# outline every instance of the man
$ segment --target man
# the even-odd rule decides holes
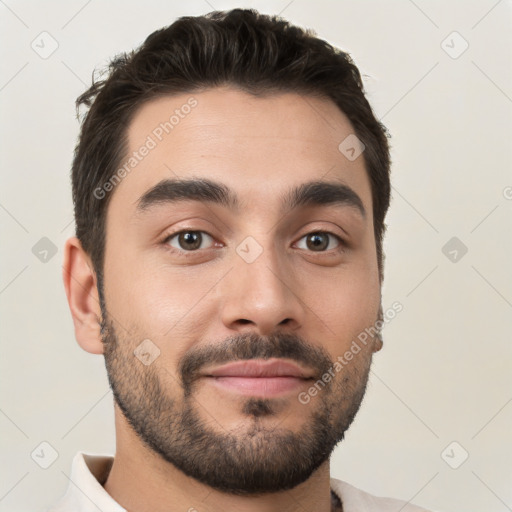
[[[66,242],[63,279],[79,345],[90,353],[103,354],[115,401],[116,457],[76,454],[68,492],[52,511],[284,511],[424,511],[403,501],[374,497],[330,476],[329,457],[353,420],[364,395],[373,353],[381,349],[384,218],[390,202],[389,153],[385,129],[375,118],[364,95],[359,72],[348,55],[279,18],[260,15],[255,10],[236,10],[183,19],[150,35],[140,49],[112,60],[108,78],[95,84],[76,101],[90,107],[83,122],[71,172],[77,235]]]

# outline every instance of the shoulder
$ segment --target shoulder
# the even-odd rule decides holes
[[[125,509],[120,506],[107,492],[103,487],[113,462],[113,456],[109,455],[93,454],[89,454],[82,452],[78,452],[73,459],[71,470],[71,474],[68,478],[69,482],[65,493],[52,507],[46,510],[46,512],[98,512],[98,510],[105,512],[125,512]]]
[[[343,504],[343,512],[395,512],[399,510],[402,512],[431,512],[426,509],[398,499],[374,496],[343,481],[335,478],[330,478],[331,488],[340,498]]]

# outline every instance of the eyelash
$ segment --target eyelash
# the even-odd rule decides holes
[[[170,240],[183,233],[197,233],[206,234],[214,240],[214,237],[205,231],[192,229],[184,229],[168,235],[161,242],[165,249],[175,254],[178,254],[184,257],[191,257],[196,256],[202,249],[188,250],[178,249],[169,245]],[[325,251],[308,251],[310,252],[320,254],[333,256],[345,251],[347,247],[347,243],[339,236],[329,231],[315,230],[304,234],[299,240],[301,240],[313,234],[323,234],[335,238],[339,243],[339,247]],[[331,252],[334,251],[334,254]]]

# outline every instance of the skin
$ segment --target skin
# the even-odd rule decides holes
[[[186,399],[180,363],[206,353],[232,361],[237,345],[249,359],[257,344],[266,355],[278,355],[276,341],[296,342],[300,355],[310,355],[310,369],[317,377],[347,351],[358,335],[378,320],[381,294],[373,227],[371,188],[362,157],[350,162],[337,147],[354,130],[345,115],[331,101],[289,93],[258,97],[227,87],[192,94],[198,105],[116,186],[108,208],[104,276],[105,312],[100,309],[96,275],[89,257],[74,236],[66,242],[63,277],[78,343],[87,352],[105,355],[109,378],[132,411],[139,406],[140,426],[146,428],[158,417],[172,423],[188,407],[201,428],[221,442],[230,436],[240,444],[240,465],[256,449],[256,462],[265,460],[283,470],[296,466],[294,456],[272,458],[286,434],[313,448],[316,435],[331,450],[351,422],[362,398],[373,353],[383,346],[379,338],[372,338],[309,404],[300,403],[295,392],[256,403],[251,397],[225,392],[195,374]],[[254,511],[303,510],[323,512],[331,511],[328,455],[301,482],[288,489],[244,494],[216,488],[186,474],[143,442],[116,402],[116,456],[104,488],[125,508],[132,511],[225,510]],[[136,210],[138,198],[162,179],[200,177],[221,181],[235,191],[242,203],[239,213],[217,204],[194,201],[160,205],[141,215]],[[314,179],[347,184],[361,199],[367,214],[364,219],[352,207],[335,205],[300,207],[284,216],[280,211],[280,197],[290,188]],[[128,128],[129,153],[139,148],[154,129],[192,96],[185,94],[154,99],[141,107]],[[186,229],[210,234],[195,252],[180,248],[177,237],[164,243],[165,237]],[[306,243],[308,233],[331,232],[347,241],[344,247],[331,237],[328,250],[314,251]],[[235,250],[248,235],[256,239],[263,252],[251,263],[247,263]],[[161,352],[148,367],[133,356],[135,348],[148,338]],[[165,421],[158,426],[161,444],[179,442],[173,429],[164,429]],[[328,418],[328,429],[320,433],[318,418]],[[307,391],[313,382],[307,380],[299,391]]]

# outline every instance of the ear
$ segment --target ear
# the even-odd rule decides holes
[[[378,329],[378,333],[373,337],[373,352],[377,352],[381,350],[383,346],[383,342],[382,335],[380,331],[380,329]],[[378,318],[377,322],[378,321],[381,325],[382,326],[384,322],[383,319],[383,311],[382,304],[381,302],[379,309]]]
[[[100,332],[101,312],[99,300],[96,275],[89,257],[82,247],[78,238],[72,237],[66,241],[64,249],[63,274],[63,279],[66,295],[73,320],[76,340],[83,349],[94,354],[103,354],[103,346]]]

